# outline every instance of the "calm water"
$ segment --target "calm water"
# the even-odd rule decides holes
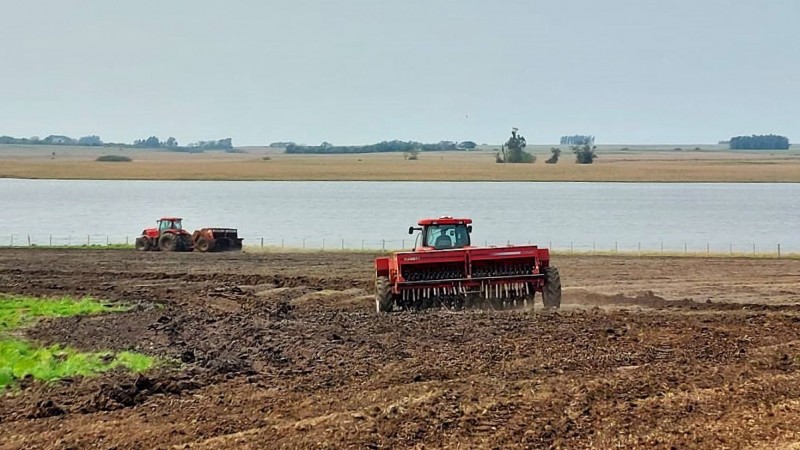
[[[34,243],[46,245],[52,234],[53,244],[82,244],[89,239],[92,243],[119,242],[132,238],[162,215],[180,215],[188,229],[210,226],[238,227],[247,244],[260,243],[275,245],[321,247],[338,248],[344,243],[349,248],[388,246],[393,248],[412,245],[406,229],[420,217],[446,215],[473,217],[476,243],[534,242],[559,248],[592,249],[636,249],[641,241],[642,249],[685,249],[704,252],[708,243],[712,251],[751,251],[754,243],[760,251],[773,250],[779,242],[786,251],[800,251],[800,184],[667,184],[645,183],[534,183],[318,182],[217,182],[24,180],[0,179],[0,245],[8,245],[13,234],[15,245],[26,244],[28,234]]]

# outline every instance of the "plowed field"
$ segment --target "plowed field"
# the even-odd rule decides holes
[[[60,343],[84,350],[133,350],[167,359],[171,363],[141,376],[117,371],[95,378],[78,378],[47,384],[26,380],[17,389],[0,397],[0,449],[75,448],[129,449],[428,448],[599,448],[715,448],[800,449],[800,260],[601,257],[557,257],[564,284],[564,305],[558,313],[535,311],[426,311],[376,315],[372,298],[372,255],[331,253],[267,254],[169,254],[105,251],[0,249],[0,292],[44,296],[90,296],[133,305],[127,313],[43,320],[21,334],[44,344]]]

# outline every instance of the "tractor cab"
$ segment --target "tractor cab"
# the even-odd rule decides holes
[[[159,234],[165,231],[170,230],[182,230],[182,219],[175,217],[170,217],[168,218],[162,218],[157,221]]]
[[[409,234],[413,234],[416,230],[421,232],[417,237],[414,251],[421,251],[455,249],[467,248],[471,245],[470,238],[472,220],[467,218],[456,218],[446,216],[436,219],[423,219],[418,222],[419,227],[409,227]]]

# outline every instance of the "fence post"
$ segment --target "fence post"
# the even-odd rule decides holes
[[[638,242],[638,253],[640,257],[641,255],[641,242]]]
[[[129,238],[127,235],[125,238],[125,242],[126,246],[129,245]]]
[[[365,248],[365,242],[362,238],[362,244],[361,246],[362,252]]]
[[[753,246],[753,254],[755,257],[756,251],[756,245],[754,241]]]
[[[264,239],[262,236],[260,239],[260,245],[262,249],[264,246]]]
[[[710,254],[710,243],[707,243],[707,256],[711,255]]]
[[[781,245],[779,242],[777,245],[777,256],[780,260],[781,256]]]
[[[325,238],[323,238],[322,241],[322,249],[324,252],[325,248]]]
[[[87,246],[90,246],[91,242],[91,236],[89,235],[87,235]]]
[[[106,245],[108,248],[109,244],[109,237],[107,234],[106,239]]]
[[[284,243],[284,239],[282,236],[281,241],[281,248],[283,249],[285,248]]]
[[[618,243],[619,242],[615,241],[615,245],[614,250],[615,253],[618,253]]]
[[[405,241],[403,238],[402,243],[402,247],[400,248],[405,249]]]
[[[303,237],[302,246],[303,249],[307,248],[306,247],[306,239],[307,238]]]
[[[685,250],[684,254],[687,255],[688,253],[688,243],[685,242]]]
[[[732,247],[732,243],[730,244],[729,245],[729,251],[730,255],[733,255]]]
[[[574,251],[573,243],[571,240],[570,245],[570,252],[571,254],[575,252]]]
[[[596,243],[597,242],[593,241],[593,253],[596,253]]]
[[[49,246],[52,247],[52,233],[49,237]],[[127,237],[126,239],[126,245],[127,243]]]
[[[346,240],[342,239],[341,246],[342,251],[344,251],[345,247],[345,241]]]
[[[27,235],[28,248],[29,247],[31,247],[31,240],[30,235]]]
[[[384,251],[386,250],[385,245],[385,239],[383,239],[382,242],[382,250]]]

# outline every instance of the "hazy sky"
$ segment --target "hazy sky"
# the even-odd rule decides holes
[[[599,143],[712,143],[732,135],[775,132],[800,141],[800,1],[796,0],[338,0],[237,0],[219,1],[197,0],[0,0],[3,21],[0,27],[0,135],[28,136],[100,134],[104,140],[127,142],[151,135],[174,136],[182,143],[232,136],[235,145],[256,145],[285,139],[306,143],[362,144],[388,139],[429,141],[468,140],[493,143],[502,141],[514,125],[533,143],[554,143],[564,134],[585,133],[597,135]]]

